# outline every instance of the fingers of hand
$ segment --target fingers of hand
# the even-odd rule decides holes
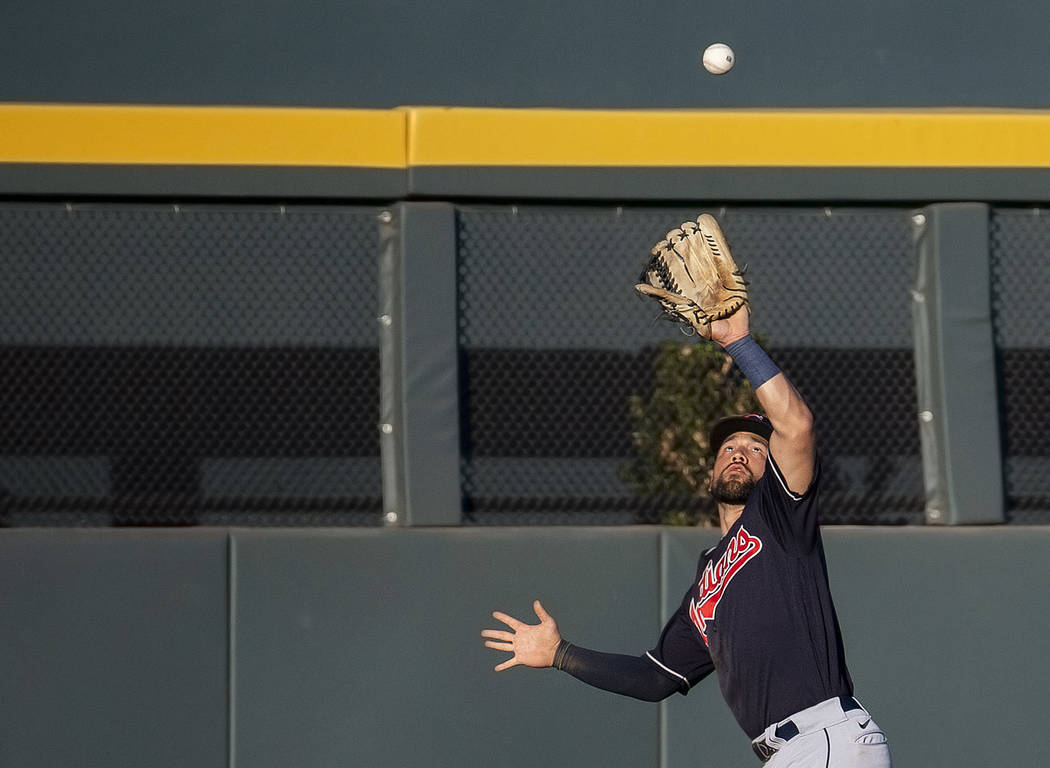
[[[512,643],[515,637],[514,633],[501,630],[483,630],[481,634],[484,637]]]
[[[553,620],[543,607],[539,600],[535,600],[533,606],[534,611],[537,617],[544,623],[545,623]]]
[[[485,647],[500,651],[515,653],[515,647],[514,642],[516,637],[514,633],[501,630],[491,630],[487,629],[482,631],[481,635],[486,638],[490,638],[483,643]],[[518,663],[515,655],[509,660],[500,664],[494,669],[498,671],[514,666]]]
[[[496,611],[491,615],[496,619],[506,624],[516,631],[526,625],[522,622],[502,612]]]
[[[494,671],[499,672],[510,668],[518,665],[519,663],[515,657],[508,660],[494,667]]]

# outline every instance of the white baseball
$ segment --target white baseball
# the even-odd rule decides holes
[[[718,75],[728,72],[733,66],[735,62],[735,56],[733,51],[729,45],[722,43],[714,43],[706,48],[703,53],[702,62],[705,69],[710,73]]]

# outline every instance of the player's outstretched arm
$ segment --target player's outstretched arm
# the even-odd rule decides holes
[[[532,606],[541,624],[530,625],[499,611],[492,613],[493,617],[507,625],[511,631],[487,629],[482,631],[486,647],[511,653],[514,655],[494,668],[496,672],[520,665],[538,668],[555,666],[587,684],[612,692],[648,701],[659,701],[679,690],[678,684],[659,672],[655,664],[647,658],[604,653],[578,647],[562,639],[554,621],[537,599]]]
[[[533,609],[540,621],[539,625],[530,625],[499,611],[493,612],[492,616],[509,627],[511,631],[487,629],[482,631],[482,637],[488,638],[484,644],[488,648],[510,652],[513,656],[495,667],[496,672],[520,665],[538,668],[553,666],[555,653],[562,638],[554,620],[545,610],[539,600],[534,600]]]
[[[725,319],[711,324],[711,338],[725,349],[752,383],[757,397],[774,430],[770,440],[770,454],[774,457],[788,487],[797,493],[805,493],[812,481],[816,458],[816,441],[811,411],[793,385],[750,336],[749,311],[745,308]]]

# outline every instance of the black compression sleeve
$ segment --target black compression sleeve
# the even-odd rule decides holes
[[[575,646],[562,639],[555,654],[554,666],[588,684],[604,690],[647,701],[661,701],[679,690],[679,684],[661,672],[651,660],[644,656],[637,657],[599,652]]]

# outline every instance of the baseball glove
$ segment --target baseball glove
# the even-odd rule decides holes
[[[709,214],[701,214],[696,221],[684,222],[679,229],[673,229],[651,249],[652,257],[640,275],[636,290],[657,300],[663,309],[664,317],[698,333],[710,339],[710,325],[713,321],[727,318],[748,303],[747,284],[743,277],[744,271],[737,268],[717,221]]]

